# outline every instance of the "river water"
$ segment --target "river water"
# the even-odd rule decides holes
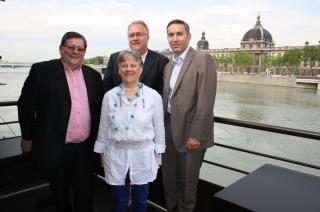
[[[238,119],[274,125],[320,132],[320,96],[316,90],[271,86],[264,86],[260,85],[219,82],[216,100],[214,110],[216,116]],[[222,144],[230,145],[264,153],[292,159],[320,166],[320,141],[281,135],[242,128],[215,123],[215,141]],[[271,163],[320,176],[320,171],[293,165],[219,147],[209,148],[206,154],[206,159],[248,171],[252,171],[265,163]],[[18,99],[23,83],[28,73],[28,68],[18,68],[14,69],[6,68],[0,68],[0,83],[6,83],[6,85],[0,85],[0,101],[13,101]],[[201,178],[214,182],[223,186],[227,186],[244,175],[232,172],[204,163],[201,172]],[[16,107],[5,107],[0,109],[0,121],[13,121],[17,119]],[[8,126],[0,126],[0,138],[20,135],[19,126],[16,124]]]

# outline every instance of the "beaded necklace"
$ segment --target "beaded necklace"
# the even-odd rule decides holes
[[[132,101],[130,98],[125,96],[124,94],[125,94],[124,90],[126,89],[122,84],[118,86],[116,94],[118,98],[118,103],[116,99],[113,105],[113,108],[111,112],[112,114],[111,119],[112,117],[112,131],[128,131],[130,128],[133,122],[134,122],[136,109],[138,106],[139,99],[142,97],[142,106],[144,109],[145,105],[143,95],[143,85],[142,83],[138,83],[136,88],[140,88],[135,92],[136,99]],[[119,114],[119,110],[122,108],[123,104],[122,101],[123,101],[127,100],[130,106],[130,111],[122,111],[128,114],[125,123],[121,123],[117,122],[117,111]]]

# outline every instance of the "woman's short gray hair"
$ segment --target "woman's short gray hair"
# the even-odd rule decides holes
[[[117,63],[119,67],[121,63],[125,61],[125,60],[128,56],[132,56],[133,57],[135,61],[139,63],[140,67],[143,67],[143,62],[142,57],[135,51],[129,50],[125,50],[120,52],[117,58]]]

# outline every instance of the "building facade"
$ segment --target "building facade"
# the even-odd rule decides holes
[[[276,47],[274,41],[270,32],[262,27],[261,20],[259,15],[253,28],[247,31],[242,38],[240,44],[240,48],[207,49],[199,48],[199,44],[198,45],[198,49],[209,53],[214,57],[227,57],[240,52],[244,52],[254,56],[254,60],[253,64],[247,67],[241,71],[241,74],[250,74],[285,75],[312,76],[320,77],[320,64],[317,60],[312,66],[312,71],[309,63],[301,62],[300,66],[294,72],[288,67],[284,67],[263,68],[262,62],[264,58],[268,56],[273,58],[283,56],[285,52],[291,49],[296,49],[303,50],[306,45],[310,45],[306,40],[305,46],[292,46]],[[218,65],[218,72],[225,72],[234,73],[234,69],[231,65],[227,66]],[[201,40],[197,43],[205,43],[206,41],[209,47],[209,43],[206,40],[203,31]],[[320,40],[319,43],[320,46]]]
[[[231,63],[220,64],[217,59],[217,68],[219,73],[234,74],[258,74],[273,75],[290,76],[313,77],[320,77],[320,62],[316,61],[312,64],[302,61],[298,67],[293,70],[292,68],[283,66],[274,66],[266,67],[263,65],[263,61],[266,57],[273,58],[282,57],[287,51],[295,49],[302,51],[310,43],[306,40],[305,45],[299,46],[290,46],[276,47],[271,33],[266,29],[262,27],[260,16],[259,14],[253,28],[248,30],[241,39],[240,48],[234,48],[212,49],[209,48],[209,43],[206,39],[204,30],[202,33],[201,39],[197,42],[197,50],[206,51],[216,59],[221,58],[227,59],[238,53],[245,53],[253,56],[253,62],[245,67],[239,68],[234,67]],[[166,49],[160,52],[171,59],[172,53],[170,49]],[[320,51],[320,40],[317,46],[319,46],[318,51]]]

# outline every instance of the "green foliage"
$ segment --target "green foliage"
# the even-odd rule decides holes
[[[296,68],[300,66],[301,60],[301,51],[298,49],[291,49],[287,51],[283,54],[282,61],[283,65],[284,65],[289,68]]]
[[[238,52],[232,55],[232,65],[243,68],[252,65],[255,59],[255,56],[251,54],[243,52]]]
[[[84,64],[88,64],[99,65],[103,64],[103,57],[101,56],[95,56],[97,57],[86,59],[84,59]]]
[[[261,66],[265,69],[267,68],[269,69],[271,68],[273,63],[274,57],[268,55],[268,56],[263,57],[261,62]]]
[[[283,57],[279,55],[280,56],[273,57],[271,62],[271,66],[274,67],[282,67],[284,66]]]
[[[237,53],[229,55],[213,56],[214,59],[217,65],[224,67],[226,67],[229,65],[231,65],[239,67],[246,67],[252,65],[252,64],[254,61],[255,60],[254,55],[248,53],[242,52],[238,52],[240,53]]]
[[[282,55],[274,56],[264,56],[261,62],[261,66],[266,69],[275,68],[286,67],[290,69],[298,69],[302,61],[306,62],[310,64],[311,70],[315,63],[315,62],[320,61],[320,45],[316,46],[305,46],[303,50],[295,49],[291,49],[287,51]],[[238,71],[249,66],[253,65],[255,60],[255,56],[251,54],[244,52],[237,52],[237,53],[218,56],[213,56],[217,66],[222,67],[224,70],[231,66],[234,67],[238,67]]]
[[[216,64],[219,66],[221,66],[225,67],[231,64],[232,60],[232,58],[228,55],[222,55],[220,56],[213,56],[214,59]]]
[[[309,63],[312,70],[313,65],[314,66],[316,61],[320,61],[320,45],[316,46],[305,46],[303,50],[302,59],[305,62]]]

